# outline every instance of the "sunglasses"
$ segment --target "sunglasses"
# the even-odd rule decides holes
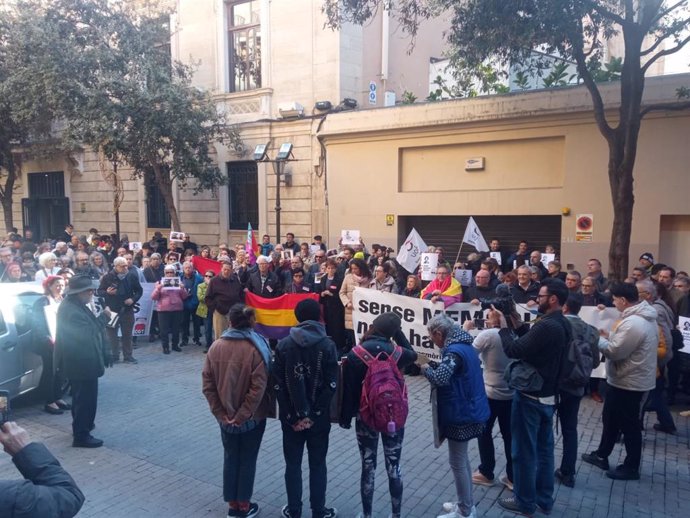
[[[208,278],[212,278],[215,276],[211,275],[206,275],[203,277]]]

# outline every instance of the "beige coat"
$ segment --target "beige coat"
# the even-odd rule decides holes
[[[345,328],[351,330],[353,329],[352,313],[352,306],[348,307],[348,304],[352,303],[352,298],[355,287],[369,288],[370,278],[363,278],[359,284],[351,273],[347,273],[344,278],[340,291],[340,298],[345,308]]]

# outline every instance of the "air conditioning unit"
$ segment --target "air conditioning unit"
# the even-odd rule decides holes
[[[304,107],[300,103],[296,102],[292,102],[288,103],[282,103],[278,105],[278,110],[280,114],[281,118],[288,119],[295,118],[299,118],[303,116],[304,112]]]

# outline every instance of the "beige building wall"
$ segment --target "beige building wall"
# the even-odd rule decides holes
[[[585,88],[565,89],[468,100],[431,103],[339,115],[328,119],[321,134],[327,149],[329,193],[338,193],[330,197],[329,217],[330,241],[337,240],[341,229],[360,229],[368,243],[379,242],[397,247],[399,217],[407,215],[560,215],[565,207],[571,214],[562,218],[561,245],[563,264],[570,263],[583,270],[588,257],[600,257],[606,264],[613,216],[607,173],[608,149],[594,122]],[[687,200],[690,184],[687,166],[690,161],[687,137],[690,126],[690,114],[668,112],[645,119],[640,137],[635,177],[636,198],[630,256],[633,265],[641,252],[650,251],[658,257],[662,214],[690,215]],[[673,100],[675,89],[689,76],[648,80],[646,98],[651,101]],[[575,242],[575,214],[594,214],[593,242]],[[465,172],[465,160],[483,156],[487,167],[481,172]],[[614,100],[616,84],[604,90],[605,99]],[[394,226],[386,226],[386,213],[396,215]],[[465,231],[457,228],[458,237]]]

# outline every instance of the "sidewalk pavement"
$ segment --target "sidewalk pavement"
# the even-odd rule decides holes
[[[204,359],[201,347],[187,345],[182,352],[163,356],[158,343],[141,345],[135,352],[139,365],[117,364],[101,378],[98,415],[94,435],[106,441],[103,448],[92,450],[71,448],[71,419],[68,413],[56,417],[43,412],[41,405],[18,401],[13,416],[37,440],[45,443],[77,481],[87,498],[79,517],[136,518],[150,517],[185,518],[226,515],[227,508],[222,498],[222,471],[223,453],[218,428],[202,395],[200,374]],[[688,418],[679,417],[676,408],[673,413],[679,433],[676,437],[653,431],[654,414],[646,415],[641,481],[611,481],[599,469],[579,461],[575,489],[556,485],[554,517],[590,518],[685,517],[690,509],[689,442]],[[428,385],[424,377],[408,377],[410,408],[401,462],[404,482],[403,516],[417,518],[440,515],[442,502],[455,499],[453,478],[448,465],[446,446],[433,448]],[[330,436],[327,505],[337,507],[341,517],[354,517],[361,509],[359,493],[360,460],[353,428],[346,431],[334,425]],[[284,466],[280,426],[275,420],[269,420],[258,460],[254,499],[260,504],[262,517],[278,517],[286,499],[283,475]],[[581,404],[579,453],[595,450],[601,433],[601,405],[586,397]],[[512,494],[500,484],[492,487],[475,486],[474,496],[479,516],[494,517],[514,516],[498,507],[497,498]],[[380,447],[373,516],[385,517],[391,512],[382,452]],[[17,478],[18,473],[7,455],[0,454],[0,479]],[[496,428],[497,478],[505,467],[497,424]],[[479,463],[476,441],[472,441],[470,451],[473,470]],[[309,517],[308,480],[304,482],[304,515]],[[611,466],[621,462],[622,445],[610,457]],[[560,463],[561,439],[556,435],[556,466]],[[304,474],[308,473],[305,454]]]

